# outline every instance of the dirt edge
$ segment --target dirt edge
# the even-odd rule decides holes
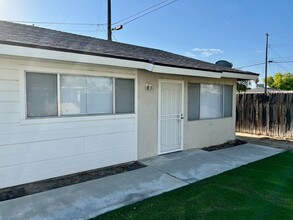
[[[3,201],[17,198],[38,193],[46,191],[80,183],[104,177],[134,170],[139,169],[146,166],[136,161],[134,162],[130,162],[102,168],[77,173],[48,179],[43,180],[25,184],[14,186],[0,189],[0,202]]]
[[[242,145],[248,143],[247,141],[238,139],[234,139],[236,140],[229,141],[225,143],[219,145],[215,145],[207,147],[202,148],[203,150],[208,151],[212,151],[228,148],[238,146],[238,145]]]

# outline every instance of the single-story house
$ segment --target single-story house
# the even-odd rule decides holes
[[[258,74],[220,66],[160,50],[126,44],[15,23],[0,21],[0,188],[12,186],[131,161],[177,151],[219,144],[235,139],[235,99],[237,79],[256,79]]]

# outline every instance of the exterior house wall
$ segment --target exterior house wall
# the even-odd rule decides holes
[[[1,157],[0,162],[0,188],[26,183],[49,178],[83,171],[136,160],[137,159],[136,144],[136,114],[93,116],[70,117],[54,118],[25,119],[25,83],[24,70],[46,73],[83,74],[97,76],[115,76],[136,79],[136,70],[99,67],[95,65],[34,60],[20,59],[5,57],[0,57],[0,153]]]
[[[88,170],[158,155],[158,85],[159,79],[184,80],[184,149],[196,148],[223,143],[235,138],[235,94],[233,98],[233,117],[221,119],[187,121],[187,89],[188,82],[205,83],[215,83],[233,85],[235,90],[236,79],[220,79],[158,74],[142,70],[123,68],[113,68],[91,64],[52,61],[40,59],[29,59],[4,56],[0,56],[0,153],[1,157],[0,164],[0,188],[16,185]],[[25,119],[26,104],[25,99],[25,71],[31,71],[43,73],[55,73],[75,75],[83,75],[134,78],[136,83],[135,114],[87,116],[51,118]],[[153,89],[148,91],[144,88],[147,82],[151,83]]]
[[[158,155],[158,87],[159,79],[163,79],[184,80],[184,134],[183,147],[184,149],[197,148],[214,145],[221,144],[229,140],[235,139],[235,90],[236,80],[227,78],[223,79],[208,78],[194,77],[178,76],[163,74],[154,74],[140,69],[138,72],[138,138],[138,159],[141,159]],[[233,100],[233,116],[228,118],[215,119],[188,121],[188,110],[187,106],[188,96],[187,98],[188,90],[187,92],[189,82],[200,83],[210,83],[230,85],[234,85]],[[145,85],[147,82],[152,84],[152,90],[146,90]]]

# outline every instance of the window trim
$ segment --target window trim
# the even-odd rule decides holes
[[[233,109],[234,98],[234,85],[229,84],[213,83],[204,83],[192,82],[188,82],[188,84],[199,84],[200,91],[198,92],[201,92],[201,85],[204,84],[210,85],[208,84],[216,85],[220,85],[222,88],[222,117],[216,118],[200,118],[200,112],[199,113],[199,119],[191,119],[187,118],[187,120],[188,122],[197,121],[215,120],[219,120],[223,119],[232,118],[234,117]],[[231,99],[232,107],[231,105],[232,111],[232,115],[230,116],[224,116],[225,114],[224,107],[225,109],[224,102],[225,97],[224,92],[224,86],[231,86],[232,88],[232,95]],[[187,117],[188,117],[189,106],[187,106]],[[199,99],[201,99],[200,94],[199,95]],[[189,96],[186,98],[189,99]],[[188,90],[188,85],[187,88]],[[187,103],[188,105],[188,100]],[[200,111],[200,109],[198,110]]]
[[[83,70],[61,71],[58,68],[58,71],[54,71],[50,68],[33,67],[21,66],[19,70],[19,87],[20,117],[20,124],[32,124],[49,123],[53,123],[78,121],[99,120],[97,119],[103,120],[121,118],[133,118],[137,113],[137,72],[125,73],[124,71],[120,73],[119,72],[115,73],[96,71],[95,72]],[[134,80],[134,96],[135,100],[134,105],[134,113],[128,113],[114,114],[114,110],[112,114],[89,114],[71,115],[65,116],[61,115],[61,111],[60,82],[60,75],[79,76],[100,77],[113,78],[113,82],[115,78],[130,79]],[[57,75],[57,87],[58,85],[57,94],[57,104],[58,116],[48,117],[27,117],[27,105],[26,82],[26,73],[28,72],[34,73],[53,74]],[[113,92],[113,102],[115,102],[115,95]]]

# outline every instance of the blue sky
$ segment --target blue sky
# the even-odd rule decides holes
[[[293,21],[292,16],[293,0],[288,0],[183,0],[177,1],[155,12],[129,23],[121,30],[114,32],[114,40],[121,42],[160,49],[192,57],[213,63],[220,59],[229,60],[237,67],[265,62],[265,32],[270,34],[270,40],[269,59],[280,63],[270,63],[268,69],[269,76],[279,72],[293,72],[293,62],[287,63],[283,61],[293,61]],[[107,0],[0,0],[0,20],[9,20],[64,22],[103,24],[107,22]],[[113,23],[163,1],[164,0],[112,0],[112,19]],[[35,24],[39,26],[102,38],[106,39],[106,26],[88,26]],[[243,69],[260,73],[263,79],[264,64]]]

